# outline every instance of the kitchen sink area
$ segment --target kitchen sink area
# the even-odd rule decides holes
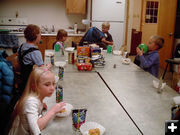
[[[84,36],[85,32],[79,31],[76,33],[75,34],[74,29],[64,29],[66,32],[67,30],[68,36]],[[47,31],[42,30],[44,31],[41,31],[41,35],[44,36],[56,36],[58,31],[53,32],[51,31],[45,30]]]
[[[4,34],[8,34],[17,36],[18,37],[19,45],[20,45],[26,41],[24,37],[24,33],[23,32],[27,25],[28,25],[28,21],[27,18],[0,18],[0,28]],[[41,30],[41,34],[42,38],[45,38],[50,37],[46,40],[51,40],[52,37],[53,41],[56,39],[56,34],[57,36],[58,29],[54,27],[54,24],[52,24],[51,27],[46,25],[42,25],[40,28]],[[85,30],[80,31],[80,30],[76,33],[75,34],[74,29],[66,28],[62,28],[68,33],[68,47],[71,43],[71,42],[75,40],[75,42],[77,42],[84,36],[85,32],[84,32]],[[51,41],[50,43],[47,44],[51,44]],[[70,37],[71,40],[69,40]],[[76,39],[77,37],[78,39],[78,40]]]

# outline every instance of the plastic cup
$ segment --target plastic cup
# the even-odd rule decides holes
[[[144,54],[148,52],[148,46],[147,45],[142,43],[141,45],[140,43],[139,47],[138,45],[139,49],[143,49],[143,52]]]
[[[112,47],[113,46],[109,45],[107,47],[107,53],[111,53],[112,51]]]
[[[75,131],[79,131],[80,127],[84,122],[85,124],[86,114],[87,109],[75,109],[73,110],[72,111],[72,120],[73,130]]]

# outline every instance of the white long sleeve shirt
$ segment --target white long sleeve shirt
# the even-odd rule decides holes
[[[17,117],[14,122],[13,125],[12,129],[10,130],[9,135],[40,135],[41,133],[41,132],[38,126],[37,121],[41,114],[43,106],[39,99],[36,97],[31,96],[30,98],[29,96],[24,105],[24,111],[23,115]]]

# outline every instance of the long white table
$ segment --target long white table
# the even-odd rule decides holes
[[[93,121],[98,123],[104,126],[106,129],[105,135],[120,135],[118,134],[127,135],[139,135],[141,134],[119,104],[108,89],[101,79],[98,75],[98,74],[94,72],[86,73],[78,72],[80,73],[70,73],[66,72],[64,76],[62,83],[64,90],[64,101],[73,105],[74,108],[87,108],[86,122],[87,121]],[[62,135],[71,135],[73,134],[72,125],[72,117],[70,114],[70,116],[62,118],[55,117],[53,121],[42,131],[42,134],[48,135],[50,134],[57,135],[61,134]],[[51,98],[46,98],[46,102],[49,109],[54,103],[55,105],[55,91]]]
[[[178,95],[174,90],[167,86],[165,88],[161,95],[157,93],[157,89],[153,87],[152,81],[157,79],[134,64],[130,62],[130,65],[122,65],[122,56],[115,56],[104,52],[106,64],[104,68],[95,68],[93,71],[87,72],[86,71],[82,72],[78,71],[76,65],[70,64],[66,64],[65,70],[64,79],[62,83],[64,85],[65,93],[65,101],[71,103],[75,108],[79,108],[83,106],[88,108],[87,117],[87,121],[95,121],[103,125],[106,129],[106,135],[116,135],[123,134],[134,135],[138,134],[153,135],[165,135],[165,120],[170,120],[171,113],[172,99],[173,97]],[[68,117],[69,118],[57,119],[57,118],[42,132],[46,132],[55,134],[60,132],[61,130],[68,135],[72,134],[72,120]],[[55,102],[55,97],[49,98],[48,104],[54,104]],[[58,128],[57,127],[56,121],[61,121],[65,123]],[[58,60],[67,60],[67,54],[64,56],[59,58]],[[59,73],[57,67],[54,67],[53,70],[55,74]],[[95,111],[99,114],[95,115],[94,111],[98,108],[102,108]],[[116,63],[116,68],[112,67]],[[109,118],[107,122],[105,118]],[[106,114],[107,110],[110,113]],[[102,115],[104,112],[106,116]],[[51,102],[52,98],[54,101]],[[109,120],[110,119],[116,119],[114,120]],[[104,108],[100,107],[104,106]]]
[[[107,64],[103,69],[99,68],[97,70],[99,74],[115,96],[120,103],[125,109],[133,120],[137,125],[143,134],[148,135],[164,135],[165,133],[165,120],[170,120],[171,118],[171,108],[173,103],[172,99],[174,98],[172,97],[178,96],[177,92],[168,86],[167,85],[161,94],[157,93],[157,89],[153,87],[153,80],[160,81],[149,73],[147,72],[146,72],[131,62],[130,65],[126,65],[122,64],[122,57],[121,57],[110,55],[105,54],[106,58]],[[112,63],[116,63],[117,62],[118,63],[116,68],[113,68]],[[117,59],[119,58],[120,60]]]
[[[157,89],[153,87],[152,81],[153,77],[148,73],[142,72],[122,72],[118,75],[117,72],[105,73],[107,72],[102,72],[101,75],[112,91],[113,93],[127,111],[131,117],[135,122],[137,125],[145,135],[163,135],[165,132],[165,120],[170,120],[171,118],[171,108],[173,103],[172,100],[173,97],[178,95],[176,92],[167,86],[165,88],[161,95],[157,93]]]

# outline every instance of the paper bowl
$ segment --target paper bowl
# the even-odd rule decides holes
[[[73,106],[71,104],[67,103],[66,104],[64,107],[66,111],[61,113],[57,113],[56,116],[59,117],[65,117],[70,115],[71,111],[73,108]]]
[[[54,55],[54,50],[50,50],[52,51],[45,51],[45,56],[49,57]]]
[[[131,60],[128,58],[124,58],[122,62],[123,64],[128,65],[130,64]]]
[[[176,105],[180,105],[180,96],[177,96],[173,98],[173,100]]]
[[[118,56],[122,54],[122,51],[117,50],[113,50],[113,54],[115,55],[119,55]]]
[[[73,47],[68,47],[64,49],[66,50],[65,51],[69,52],[73,52],[75,48]]]
[[[65,61],[57,61],[56,63],[55,61],[55,66],[60,67],[65,67],[66,63]]]
[[[80,130],[80,132],[84,135],[89,135],[89,130],[92,129],[99,128],[100,130],[100,135],[103,135],[105,131],[105,128],[101,125],[95,122],[85,122],[85,123],[81,125]]]
[[[158,88],[159,84],[159,82],[154,80],[153,81],[153,86],[156,88]],[[160,89],[164,89],[164,88],[166,84],[167,83],[162,83],[162,85]]]

